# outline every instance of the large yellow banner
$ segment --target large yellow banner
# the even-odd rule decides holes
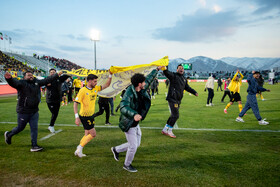
[[[169,60],[167,56],[159,60],[153,62],[149,64],[145,64],[132,66],[124,67],[116,66],[112,66],[111,65],[110,70],[112,73],[112,81],[109,87],[101,91],[98,95],[109,98],[117,95],[128,86],[131,84],[130,79],[133,75],[137,73],[141,73],[147,76],[151,71],[159,66],[167,66],[169,62]],[[86,77],[89,74],[94,74],[98,76],[98,85],[102,85],[105,84],[109,76],[109,70],[90,70],[82,68],[82,69],[70,71],[62,71],[65,73],[73,75],[82,77]]]

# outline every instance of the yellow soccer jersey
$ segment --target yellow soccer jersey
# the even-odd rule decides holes
[[[81,88],[75,100],[75,102],[77,102],[81,104],[79,115],[84,117],[88,117],[93,115],[95,111],[95,104],[98,92],[101,91],[101,86],[95,86],[94,88],[90,89],[86,87]]]
[[[77,79],[76,78],[73,82],[74,87],[77,88],[81,88],[81,80]]]

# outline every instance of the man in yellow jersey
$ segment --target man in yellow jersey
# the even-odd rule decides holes
[[[81,88],[81,83],[82,83],[80,79],[80,77],[76,77],[78,78],[73,81],[73,82],[75,93],[75,97],[76,97],[78,93]]]
[[[242,106],[240,92],[240,88],[242,84],[242,80],[244,76],[241,73],[237,68],[237,71],[229,85],[228,88],[231,91],[232,95],[230,102],[226,105],[226,106],[224,110],[224,114],[225,112],[227,115],[227,110],[233,103],[234,102],[238,102],[239,109],[240,113],[242,110]],[[239,79],[238,75],[239,73],[240,77]]]
[[[95,122],[94,120],[95,104],[98,92],[109,87],[110,83],[111,83],[112,75],[110,74],[108,79],[106,83],[105,84],[101,86],[97,86],[97,76],[93,74],[89,74],[87,78],[87,86],[83,87],[79,92],[76,98],[75,99],[74,106],[75,120],[75,124],[79,126],[80,122],[82,123],[85,130],[85,134],[81,140],[74,154],[80,158],[86,156],[86,155],[82,153],[83,147],[89,142],[96,136],[96,131],[94,127]],[[79,115],[78,112],[78,104],[81,104]]]

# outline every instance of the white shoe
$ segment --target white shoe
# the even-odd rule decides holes
[[[212,103],[209,104],[212,106],[214,106],[214,104]]]
[[[244,121],[241,117],[237,117],[236,120],[236,122],[244,122]]]
[[[211,106],[211,104],[206,104],[206,106]]]
[[[265,101],[267,99],[262,99],[262,101]]]
[[[81,152],[77,150],[74,152],[74,155],[80,157],[81,158],[87,156]]]
[[[264,120],[266,119],[263,119],[257,122],[259,122],[259,125],[268,125],[270,123]]]
[[[55,133],[55,130],[53,126],[49,126],[48,129],[51,133]]]

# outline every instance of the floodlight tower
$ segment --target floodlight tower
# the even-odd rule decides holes
[[[97,30],[91,30],[90,37],[91,41],[95,42],[94,43],[94,52],[95,66],[95,71],[97,67],[96,56],[96,42],[100,40],[100,32]]]

